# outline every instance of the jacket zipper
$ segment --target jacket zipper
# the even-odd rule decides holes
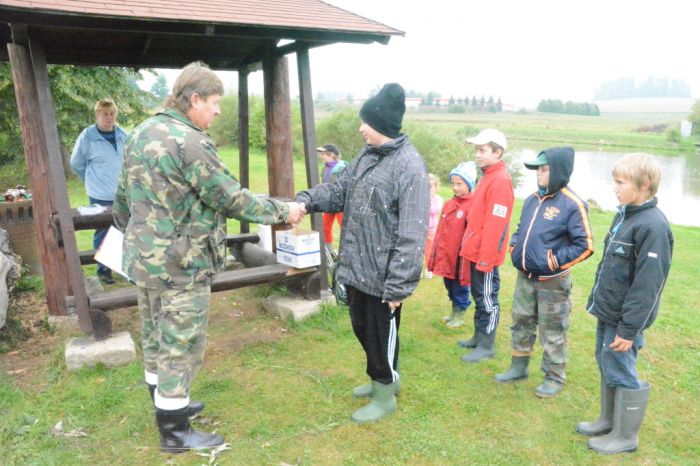
[[[608,252],[621,225],[625,218],[626,211],[626,208],[620,209],[621,217],[618,223],[614,226],[612,230],[613,232],[610,238],[607,246],[604,252],[603,261],[600,267],[600,271],[602,275],[604,268],[604,263],[608,256]],[[595,294],[599,285],[602,276],[599,274],[598,276],[592,292],[592,300],[591,304],[587,310],[589,313],[595,306]]]
[[[523,270],[527,270],[526,265],[525,256],[526,258],[526,248],[530,233],[533,225],[538,213],[539,209],[542,205],[544,198],[538,200],[538,205],[533,215],[526,234],[522,250],[521,259]]]

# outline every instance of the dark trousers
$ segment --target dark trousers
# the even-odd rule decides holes
[[[400,322],[401,306],[392,312],[388,304],[382,302],[381,298],[366,294],[348,285],[347,291],[351,322],[354,333],[365,351],[367,364],[366,371],[372,380],[385,384],[397,382],[399,378],[398,368],[399,346],[399,338],[398,333]]]
[[[98,249],[105,237],[109,229],[107,228],[95,230],[93,238],[93,247],[96,251]],[[89,203],[104,206],[112,206],[114,201],[107,201],[89,197]],[[111,270],[103,265],[97,262],[97,274],[111,274]]]
[[[487,273],[476,270],[476,263],[470,263],[471,277],[471,292],[474,299],[475,305],[474,321],[475,327],[480,333],[489,334],[495,331],[499,323],[500,309],[498,299],[498,294],[500,286],[500,280],[498,268],[494,267],[492,271]]]
[[[460,286],[459,279],[451,279],[444,277],[444,285],[448,293],[448,296],[453,306],[461,310],[466,310],[471,303],[470,298],[470,287],[461,285]]]

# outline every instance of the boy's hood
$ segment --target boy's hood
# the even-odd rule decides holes
[[[550,171],[549,185],[546,194],[552,194],[558,191],[567,185],[570,179],[574,166],[574,157],[575,153],[573,148],[569,147],[557,147],[548,149],[542,152],[546,155]]]

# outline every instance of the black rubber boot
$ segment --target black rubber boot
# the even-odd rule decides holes
[[[186,408],[188,412],[188,416],[193,416],[200,412],[204,409],[204,404],[199,401],[190,401],[188,407]],[[147,384],[152,402],[155,404],[154,397],[156,385]]]
[[[525,379],[529,376],[528,366],[530,360],[530,356],[512,356],[512,360],[511,365],[505,373],[495,375],[494,380],[501,383],[513,382],[518,380]]]
[[[600,436],[609,433],[612,429],[612,424],[614,408],[615,388],[606,384],[604,380],[601,380],[600,393],[600,414],[597,420],[590,422],[581,422],[577,424],[576,431],[587,436]]]
[[[470,353],[461,357],[462,361],[472,363],[480,362],[481,360],[494,358],[495,353],[494,348],[496,332],[495,330],[488,334],[477,332],[477,347]]]
[[[588,444],[591,449],[603,454],[613,454],[636,451],[638,447],[638,435],[644,416],[650,392],[650,383],[640,381],[640,389],[615,388],[615,396],[613,418],[613,427],[610,433],[589,439]]]
[[[161,439],[161,451],[172,453],[177,453],[193,449],[199,449],[215,447],[224,444],[224,437],[218,434],[211,434],[200,432],[192,428],[190,424],[187,408],[176,410],[163,410],[156,408],[156,419]]]

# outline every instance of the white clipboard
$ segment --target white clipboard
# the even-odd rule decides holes
[[[96,253],[94,257],[96,261],[130,280],[122,268],[123,246],[123,233],[113,226],[110,227],[102,243]]]

